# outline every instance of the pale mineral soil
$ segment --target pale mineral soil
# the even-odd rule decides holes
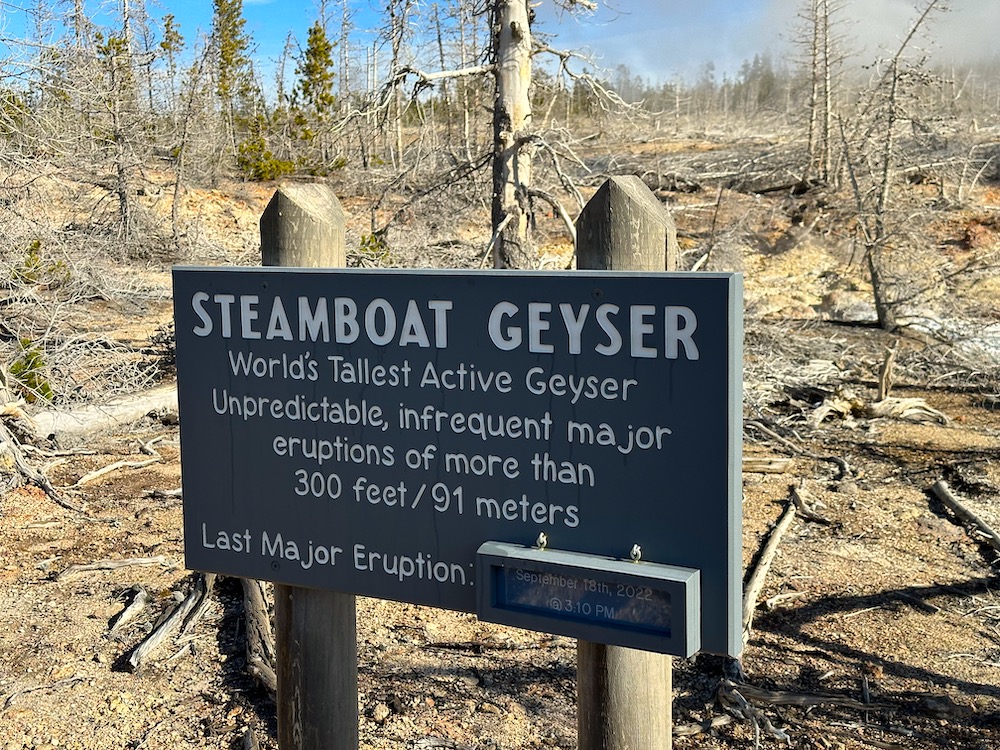
[[[1000,590],[996,551],[927,491],[943,477],[981,518],[1000,528],[1000,413],[986,396],[996,392],[997,379],[951,377],[948,358],[919,337],[900,341],[894,396],[921,398],[948,417],[947,422],[922,424],[836,411],[818,424],[809,419],[826,396],[873,402],[879,364],[896,339],[866,326],[823,320],[817,267],[839,262],[821,247],[806,244],[768,256],[745,249],[748,306],[767,303],[768,317],[747,317],[745,455],[792,457],[786,473],[744,473],[743,557],[748,569],[789,502],[791,486],[800,488],[826,522],[797,518],[782,539],[761,595],[742,663],[757,723],[739,718],[707,730],[700,723],[729,715],[718,699],[723,660],[708,655],[674,662],[674,718],[677,748],[746,748],[754,745],[801,748],[935,748],[989,750],[1000,747]],[[180,500],[150,494],[180,486],[178,433],[174,414],[152,414],[126,429],[58,447],[87,450],[61,455],[52,445],[36,457],[56,486],[85,513],[61,508],[35,486],[0,495],[0,749],[243,748],[250,730],[261,748],[276,748],[274,699],[245,672],[242,593],[236,581],[220,580],[205,617],[187,634],[169,641],[138,675],[124,669],[126,657],[192,577],[183,567]],[[358,604],[360,746],[397,750],[437,747],[513,750],[576,747],[575,645],[573,640],[479,622],[470,615],[360,598]],[[227,225],[206,218],[204,229],[218,231],[218,255],[184,262],[253,262],[256,220],[272,188],[247,188],[238,202],[219,191],[202,196],[199,212],[217,202]],[[80,326],[106,325],[110,335],[142,341],[169,318],[167,265],[143,270],[153,290],[141,312],[95,301],[79,309]],[[137,621],[111,636],[109,628],[133,586],[142,586],[154,599]],[[163,564],[60,576],[73,563],[163,555]],[[140,447],[155,438],[159,461],[140,468],[127,466],[74,488],[87,473],[119,461],[144,462]],[[774,278],[791,290],[781,299]],[[831,457],[847,462],[846,476]]]

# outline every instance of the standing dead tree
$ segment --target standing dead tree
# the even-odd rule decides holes
[[[835,116],[837,72],[842,60],[837,51],[837,39],[834,31],[841,5],[837,0],[805,0],[799,15],[803,25],[800,45],[805,48],[808,80],[808,165],[807,178],[812,177],[824,183],[829,182],[833,174],[833,120]]]
[[[904,123],[913,122],[905,108],[906,95],[928,78],[923,59],[911,63],[906,57],[916,38],[928,23],[933,12],[943,10],[943,0],[926,0],[915,20],[893,55],[885,62],[865,102],[858,120],[865,128],[852,139],[848,135],[842,121],[841,128],[845,160],[856,204],[857,222],[879,327],[891,331],[898,327],[898,307],[904,296],[899,289],[899,282],[892,270],[890,259],[897,230],[893,220],[896,183],[899,175],[900,128]]]
[[[467,80],[486,79],[492,86],[492,131],[489,144],[469,145],[468,111],[464,113],[466,168],[452,163],[444,172],[472,174],[484,165],[490,165],[490,210],[493,235],[489,245],[495,268],[531,267],[536,265],[535,246],[537,203],[546,204],[573,235],[573,217],[559,197],[563,193],[582,209],[583,199],[562,165],[566,161],[578,161],[563,133],[546,132],[533,116],[532,96],[536,80],[532,74],[534,58],[541,54],[553,55],[558,59],[556,77],[572,81],[578,87],[586,88],[603,109],[624,112],[630,109],[616,93],[603,85],[592,75],[573,72],[570,64],[578,54],[556,50],[532,34],[534,14],[527,0],[493,0],[478,9],[490,24],[487,48],[471,55],[467,50],[466,13],[451,16],[460,23],[460,65],[455,68],[429,71],[413,65],[396,64],[371,107],[384,118],[401,109],[396,101],[401,88],[411,86],[410,101],[420,110],[420,98],[432,86],[446,86],[451,80],[461,84],[458,97],[442,96],[440,102],[455,101],[464,104],[469,102]],[[588,0],[552,0],[567,11],[596,11],[597,4]],[[416,161],[407,165],[405,180],[410,181],[416,171]],[[426,196],[437,189],[417,189],[416,197]],[[373,228],[373,235],[381,237],[389,227]],[[434,16],[435,30],[440,40],[440,16]],[[438,62],[443,62],[442,45],[438,42]],[[439,189],[446,184],[436,179]],[[404,148],[399,141],[396,150]]]

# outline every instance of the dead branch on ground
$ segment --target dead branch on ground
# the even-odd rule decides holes
[[[106,466],[86,474],[79,478],[71,487],[78,488],[94,481],[110,473],[128,468],[144,468],[161,461],[160,457],[139,461],[131,461],[123,460],[114,462]]]
[[[781,740],[791,746],[791,738],[785,731],[774,726],[770,719],[758,708],[750,704],[740,691],[745,686],[736,684],[729,680],[723,680],[718,691],[718,699],[723,708],[734,717],[751,723],[755,733],[755,747],[759,747],[762,730],[773,738]]]
[[[733,723],[736,719],[731,715],[725,714],[716,716],[702,722],[678,725],[674,725],[672,731],[674,737],[686,737],[709,732],[713,729],[721,727]]]
[[[205,611],[197,606],[210,596],[217,576],[212,573],[199,573],[195,575],[194,585],[186,598],[175,606],[172,610],[146,638],[133,649],[126,662],[131,672],[139,672],[146,664],[151,655],[176,631],[186,624],[190,614],[198,608],[198,612]]]
[[[930,489],[934,495],[963,521],[971,523],[993,549],[1000,553],[1000,534],[976,514],[964,505],[961,501],[950,489],[947,483],[943,480],[938,480]]]
[[[766,456],[760,457],[752,457],[744,456],[742,460],[742,471],[746,473],[786,473],[790,471],[794,464],[794,459],[783,457]]]
[[[867,703],[843,696],[802,693],[790,691],[780,691],[763,689],[746,683],[736,683],[726,680],[723,684],[740,692],[750,702],[774,705],[796,706],[807,708],[825,705],[837,706],[861,711],[882,710],[888,710],[894,708],[893,704],[879,703]]]
[[[753,428],[783,445],[797,455],[802,455],[816,460],[834,463],[839,469],[838,479],[845,479],[851,475],[850,467],[843,458],[836,456],[825,456],[815,453],[793,443],[789,440],[781,436],[758,420],[749,420],[744,422],[744,428]]]
[[[0,419],[0,444],[7,445],[11,457],[17,470],[27,481],[43,490],[48,497],[62,507],[82,514],[86,513],[85,508],[71,502],[58,492],[43,472],[30,465],[24,456],[19,443],[5,424]]]
[[[71,565],[56,576],[56,581],[63,581],[86,572],[114,570],[133,566],[146,567],[159,565],[165,567],[170,564],[166,556],[155,556],[157,557],[122,559],[116,560],[110,559],[102,560],[91,563]]]
[[[820,501],[816,498],[800,483],[798,486],[793,485],[790,489],[790,493],[791,499],[798,512],[804,519],[826,525],[834,525],[834,522],[816,511],[815,508],[822,505]]]
[[[10,693],[5,697],[0,705],[0,716],[9,709],[12,704],[22,696],[39,691],[52,690],[59,687],[70,685],[90,679],[88,676],[75,676],[59,680],[51,684],[32,687]]]
[[[745,587],[744,592],[742,618],[742,628],[744,645],[748,640],[752,631],[752,624],[757,601],[764,584],[768,571],[779,546],[781,539],[790,526],[796,515],[796,508],[794,503],[789,503],[784,513],[774,527],[761,553],[758,561]]]
[[[114,635],[131,622],[140,614],[150,600],[148,592],[141,585],[134,585],[130,590],[133,594],[131,600],[115,618],[111,622],[109,628],[109,635]]]

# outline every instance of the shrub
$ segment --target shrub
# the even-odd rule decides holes
[[[20,353],[8,368],[13,382],[9,385],[29,403],[34,403],[40,399],[51,402],[55,395],[44,372],[46,365],[40,349],[28,338],[21,338],[19,342]]]

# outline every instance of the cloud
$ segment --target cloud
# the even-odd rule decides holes
[[[576,18],[553,10],[554,3],[542,3],[537,11],[543,30],[556,35],[552,45],[562,49],[588,49],[605,69],[625,63],[636,76],[663,81],[677,75],[692,79],[707,61],[713,61],[719,74],[737,71],[741,63],[759,53],[769,53],[780,59],[796,55],[796,28],[805,0],[605,0],[596,14]],[[996,0],[953,0],[951,12],[933,14],[924,36],[914,41],[912,50],[925,49],[935,61],[945,64],[994,59],[1000,54],[996,38],[1000,24],[1000,3]],[[842,7],[835,20],[850,52],[866,63],[895,52],[916,18],[918,9],[924,7],[924,0],[830,0]]]

